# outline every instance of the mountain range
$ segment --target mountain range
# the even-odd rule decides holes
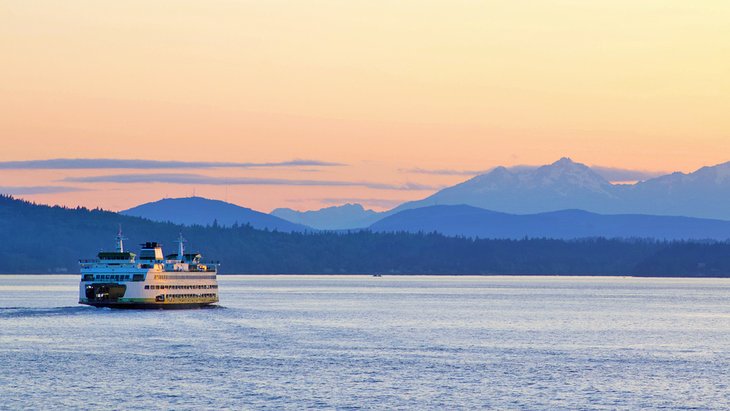
[[[425,233],[436,232],[444,235],[494,239],[548,238],[561,239],[571,239],[596,237],[613,238],[649,238],[663,240],[730,240],[730,221],[686,217],[631,214],[605,215],[578,210],[567,210],[521,215],[498,212],[465,205],[440,205],[408,209],[391,214],[381,213],[370,216],[379,220],[362,228],[377,232],[396,232]],[[146,204],[120,213],[160,222],[170,222],[190,226],[195,225],[229,227],[235,224],[248,225],[254,228],[291,232],[318,231],[306,226],[293,224],[267,215],[220,201],[196,197],[192,198],[168,199]],[[356,213],[362,208],[349,206],[344,208],[338,207],[330,211],[345,214],[340,224],[346,225],[349,209]],[[323,225],[321,218],[319,228],[332,229]],[[318,223],[310,219],[309,223]]]
[[[484,238],[518,238],[525,237],[577,238],[582,236],[717,239],[729,238],[724,220],[730,220],[730,162],[700,169],[692,173],[674,173],[632,184],[613,184],[586,165],[563,158],[554,163],[536,168],[511,168],[499,167],[461,183],[441,190],[422,200],[405,203],[389,211],[381,212],[365,209],[361,204],[347,204],[314,211],[298,211],[286,208],[275,209],[270,215],[220,201],[200,198],[166,199],[132,208],[121,213],[146,218],[155,221],[168,221],[180,224],[220,225],[249,224],[253,227],[290,232],[321,230],[371,229],[378,231],[435,231],[450,235],[478,236]],[[447,208],[435,206],[459,206]]]
[[[436,205],[467,205],[506,213],[525,214],[574,209],[606,214],[636,214],[667,215],[730,220],[730,162],[710,167],[704,167],[692,173],[686,174],[677,172],[633,184],[612,184],[589,167],[565,157],[556,162],[535,169],[515,170],[499,167],[486,174],[479,175],[459,184],[444,189],[424,199],[402,204],[390,212]]]
[[[343,219],[333,212],[339,207],[331,207],[320,210],[302,212],[289,209],[276,209],[273,214],[289,221],[322,229],[336,229],[359,228],[405,210],[438,205],[468,205],[488,210],[512,214],[532,214],[575,209],[604,214],[638,214],[689,217],[730,220],[730,162],[703,168],[688,174],[678,172],[629,184],[613,184],[590,167],[563,157],[554,163],[539,167],[498,167],[461,183],[441,190],[424,199],[405,203],[389,211],[379,212],[368,210],[357,204],[346,204],[347,218]]]

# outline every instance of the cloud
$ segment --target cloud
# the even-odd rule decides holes
[[[49,194],[63,193],[85,191],[89,191],[85,188],[62,186],[0,186],[0,193],[4,194],[17,195]]]
[[[469,170],[447,169],[436,169],[414,168],[407,169],[399,169],[400,172],[405,173],[451,176],[474,176],[484,174],[491,172],[494,168],[479,170]],[[518,165],[516,166],[508,167],[509,170],[514,171],[521,171],[535,169],[539,167],[537,166]]]
[[[82,183],[119,183],[123,184],[146,183],[161,183],[195,185],[276,185],[299,186],[356,186],[374,189],[391,190],[420,191],[436,190],[442,187],[408,182],[401,184],[396,184],[361,181],[306,180],[271,178],[250,178],[244,177],[234,178],[214,177],[196,174],[183,174],[151,173],[149,174],[125,174],[79,177],[67,177],[60,181]]]
[[[407,169],[399,169],[400,172],[407,173],[421,174],[438,175],[455,175],[472,176],[489,172],[492,169],[484,170],[467,170],[445,169],[435,169],[413,168]]]
[[[667,174],[667,172],[628,169],[612,167],[596,166],[589,166],[592,170],[604,178],[609,181],[638,181],[645,180],[661,176]],[[483,170],[468,170],[411,168],[409,169],[400,169],[401,172],[408,173],[438,175],[474,176],[484,174],[491,172],[494,168]],[[539,168],[541,166],[523,165],[517,165],[506,168],[511,171],[527,171]]]
[[[655,171],[637,170],[597,166],[591,166],[591,169],[609,181],[614,181],[618,182],[623,181],[642,181],[668,174],[667,172]]]
[[[56,159],[0,162],[0,169],[172,169],[183,168],[194,169],[217,168],[254,168],[277,167],[322,167],[345,166],[346,164],[315,160],[297,159],[288,161],[256,163],[252,162],[202,162],[180,161],[166,161],[131,159],[92,159],[78,158],[76,159]]]

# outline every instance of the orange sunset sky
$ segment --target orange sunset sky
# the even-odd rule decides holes
[[[545,164],[566,156],[587,164],[634,170],[687,172],[730,160],[730,1],[643,0],[369,1],[201,0],[49,1],[0,0],[0,190],[42,203],[91,206],[119,210],[164,197],[196,195],[223,199],[267,212],[276,207],[309,209],[355,201],[383,210],[404,201],[423,198],[436,190],[498,165]],[[35,168],[18,162],[61,158],[248,163],[224,166],[147,167]]]

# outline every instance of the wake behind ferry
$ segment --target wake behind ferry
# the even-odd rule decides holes
[[[80,261],[81,269],[81,279],[79,289],[79,303],[99,307],[126,308],[194,308],[209,305],[218,302],[217,263],[201,263],[202,256],[197,253],[185,253],[182,234],[178,240],[178,253],[163,256],[162,245],[155,242],[143,243],[138,260],[136,254],[124,250],[124,238],[120,230],[116,238],[117,246],[115,252],[103,251],[98,254],[97,259]]]

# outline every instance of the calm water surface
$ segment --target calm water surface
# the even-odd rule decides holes
[[[179,311],[124,311],[77,306],[77,276],[0,276],[0,409],[124,409],[128,408],[199,409],[635,409],[730,409],[730,279],[666,279],[533,277],[223,276],[220,280],[220,308]]]

